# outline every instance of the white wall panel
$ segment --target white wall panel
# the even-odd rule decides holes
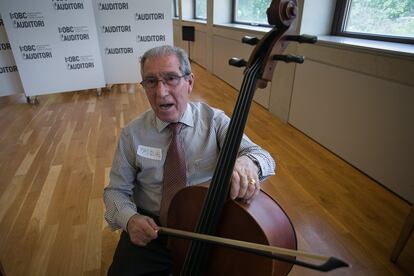
[[[297,66],[295,77],[289,121],[293,125],[329,149],[407,200],[414,202],[414,172],[413,168],[414,160],[414,88],[409,86],[340,68],[307,60],[303,65]]]
[[[250,46],[241,43],[240,41],[227,38],[220,36],[216,35],[214,36],[213,47],[214,54],[213,61],[213,73],[234,87],[238,90],[240,89],[243,78],[243,74],[244,68],[239,68],[232,66],[228,65],[228,60],[233,57],[243,58],[247,61],[249,57],[253,48]],[[271,82],[267,84],[269,85],[264,89],[257,89],[254,98],[255,101],[268,109],[269,102],[269,98]]]
[[[200,65],[204,67],[206,67],[206,48],[207,50],[206,33],[203,31],[197,31],[196,29],[195,34],[195,40],[194,42],[190,42],[190,57]]]

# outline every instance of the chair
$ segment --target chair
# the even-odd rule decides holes
[[[390,258],[392,262],[396,262],[400,254],[407,242],[410,236],[414,229],[414,204],[411,208],[410,212],[403,226],[398,239],[394,246],[392,253]]]

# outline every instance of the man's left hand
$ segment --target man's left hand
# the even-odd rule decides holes
[[[237,198],[241,199],[247,203],[251,203],[253,199],[257,196],[260,190],[260,185],[258,177],[258,173],[259,169],[253,161],[249,157],[245,156],[241,156],[236,159],[236,161],[232,175],[231,184],[230,197],[233,199]]]

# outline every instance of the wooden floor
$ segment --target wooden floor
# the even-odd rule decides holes
[[[8,275],[105,275],[120,233],[110,231],[103,218],[102,191],[107,182],[115,145],[121,129],[125,124],[149,107],[145,95],[139,86],[115,85],[110,92],[105,92],[98,98],[94,90],[38,96],[40,103],[35,106],[26,104],[23,96],[0,97],[0,259]],[[414,236],[410,240],[395,265],[388,259],[409,209],[408,204],[289,125],[281,122],[259,105],[253,104],[246,131],[253,140],[270,151],[278,165],[277,174],[269,179],[263,186],[282,206],[293,221],[298,237],[299,249],[325,255],[339,257],[349,262],[353,267],[334,271],[329,275],[414,275]],[[235,101],[236,91],[195,64],[196,84],[191,98],[207,102],[222,109],[231,114]],[[295,266],[290,275],[318,275],[323,274]]]

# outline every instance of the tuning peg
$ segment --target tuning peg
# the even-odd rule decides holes
[[[304,62],[304,58],[303,56],[285,55],[274,55],[272,59],[274,60],[278,60],[283,61],[287,63],[293,62],[302,64]]]
[[[248,44],[253,46],[257,44],[259,41],[260,40],[256,37],[248,36],[244,36],[241,41],[242,41],[242,43]]]
[[[306,35],[287,35],[286,38],[286,40],[291,41],[295,41],[301,43],[306,43],[313,44],[317,42],[317,38],[316,36]]]
[[[245,67],[247,65],[247,61],[246,60],[234,57],[230,59],[229,60],[229,65],[237,67]]]

